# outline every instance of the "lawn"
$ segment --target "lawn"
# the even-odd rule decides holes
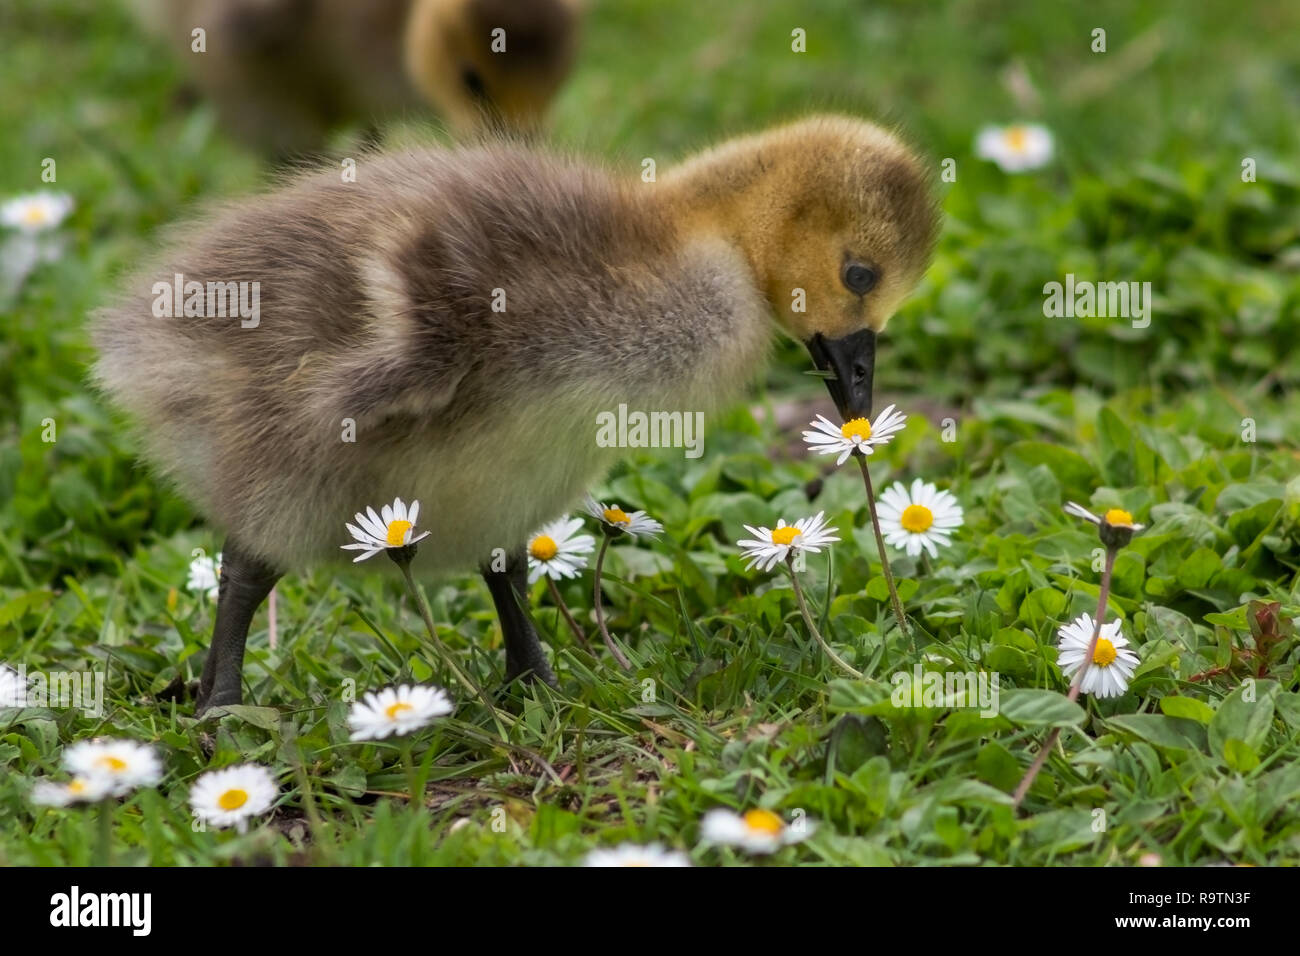
[[[59,255],[0,290],[0,659],[30,673],[104,673],[104,712],[38,707],[0,712],[0,865],[123,864],[577,864],[596,847],[659,842],[703,865],[755,863],[905,865],[1257,865],[1300,862],[1300,563],[1300,72],[1294,53],[1300,6],[1282,2],[1129,3],[852,2],[596,0],[587,21],[579,64],[553,110],[554,139],[638,174],[645,156],[664,167],[704,144],[813,110],[836,109],[893,123],[950,178],[939,180],[946,223],[933,267],[879,342],[875,403],[908,413],[906,429],[869,458],[876,489],[922,477],[955,495],[965,522],[933,560],[890,551],[908,631],[895,624],[858,469],[809,453],[799,432],[829,405],[802,349],[788,342],[749,403],[707,424],[703,456],[638,451],[593,491],[663,522],[659,540],[616,541],[605,564],[604,610],[634,669],[619,669],[595,631],[591,570],[559,587],[595,649],[580,646],[539,581],[533,611],[561,683],[503,695],[492,712],[446,674],[398,577],[322,570],[285,578],[277,589],[278,647],[269,648],[266,608],[250,633],[244,709],[203,723],[164,690],[198,676],[216,604],[185,586],[191,558],[220,550],[220,536],[136,461],[125,425],[88,386],[87,316],[169,225],[198,203],[255,189],[270,172],[222,133],[209,107],[185,94],[180,72],[112,1],[19,0],[0,9],[0,198],[48,187],[74,197]],[[1095,527],[1063,512],[1065,502],[1126,510],[1146,528],[1117,554],[1108,609],[1141,662],[1122,696],[1071,700],[1057,658],[1058,629],[1098,605],[1101,547]],[[98,735],[155,743],[166,770],[162,782],[107,805],[110,843],[102,844],[96,810],[34,806],[32,781],[57,778],[67,745]],[[422,580],[440,640],[478,683],[495,689],[504,675],[501,633],[481,579]],[[798,575],[820,633],[860,678],[845,675],[810,636],[788,574],[748,570],[737,546],[747,530],[823,512],[841,539]],[[245,833],[195,826],[186,793],[204,770],[247,761],[268,766],[279,784],[274,810]],[[412,681],[448,687],[457,709],[402,742],[350,743],[347,719],[353,694]],[[1070,277],[1151,284],[1151,319],[1047,316],[1044,286]],[[803,839],[762,858],[700,840],[703,815],[716,808],[766,809],[806,827]],[[974,155],[980,128],[1020,120],[1044,124],[1056,137],[1053,161],[1015,176]],[[1001,705],[992,717],[942,700],[896,706],[896,675],[997,673]],[[1054,728],[1060,736],[1021,806],[1011,795]],[[391,133],[396,141],[428,135],[413,119]],[[410,802],[410,760],[426,793]],[[790,51],[794,29],[806,30],[807,53]],[[56,183],[41,182],[44,158],[57,161]]]

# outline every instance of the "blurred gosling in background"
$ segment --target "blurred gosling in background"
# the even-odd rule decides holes
[[[432,105],[457,133],[468,134],[487,127],[529,132],[539,127],[550,103],[573,64],[581,0],[131,0],[140,21],[171,44],[201,92],[214,101],[226,128],[246,143],[280,160],[320,150],[331,130],[353,123],[370,128],[384,120]],[[196,52],[195,29],[203,28],[203,52]]]

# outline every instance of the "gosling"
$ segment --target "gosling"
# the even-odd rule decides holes
[[[283,160],[319,151],[331,129],[350,123],[367,125],[417,110],[427,102],[462,135],[488,128],[526,132],[535,131],[573,63],[579,14],[576,0],[192,0],[134,0],[139,18],[177,50],[201,92],[215,102],[223,125],[243,141]],[[195,52],[193,30],[205,30],[205,51]]]
[[[620,454],[595,442],[597,414],[619,408],[716,411],[739,398],[763,367],[776,325],[805,343],[846,419],[870,414],[876,336],[927,268],[939,224],[925,166],[901,141],[877,125],[841,116],[819,116],[722,144],[647,183],[573,158],[508,142],[373,155],[359,166],[355,182],[343,183],[335,170],[303,175],[274,192],[233,204],[184,231],[94,322],[98,384],[138,422],[146,457],[226,535],[214,639],[199,682],[198,711],[240,702],[243,646],[252,616],[282,573],[316,562],[346,560],[344,522],[371,503],[415,498],[433,535],[420,545],[420,566],[438,574],[480,567],[503,626],[507,678],[555,679],[527,614],[525,536],[576,503]],[[208,284],[258,283],[260,306],[256,322],[215,308]],[[199,284],[191,316],[164,318],[180,281]],[[504,570],[491,567],[494,548],[508,552]]]

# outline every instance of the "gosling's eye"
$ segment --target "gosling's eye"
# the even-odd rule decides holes
[[[872,267],[856,262],[850,262],[845,265],[842,276],[842,280],[846,288],[858,295],[864,295],[872,289],[878,282],[878,272]]]
[[[477,100],[485,100],[487,96],[486,87],[480,74],[472,66],[463,66],[461,73],[461,82],[472,99]]]

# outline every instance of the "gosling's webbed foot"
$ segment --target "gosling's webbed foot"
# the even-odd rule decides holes
[[[552,687],[558,687],[558,683],[547,659],[528,611],[527,557],[524,549],[520,547],[507,556],[506,570],[500,571],[484,566],[482,574],[491,594],[501,624],[506,647],[506,687],[518,680],[527,681],[540,680]]]
[[[200,680],[196,701],[196,716],[201,716],[211,707],[236,705],[242,702],[242,667],[246,638],[252,618],[281,575],[278,571],[242,550],[237,543],[228,540],[224,545],[218,596],[218,607],[212,643]]]

